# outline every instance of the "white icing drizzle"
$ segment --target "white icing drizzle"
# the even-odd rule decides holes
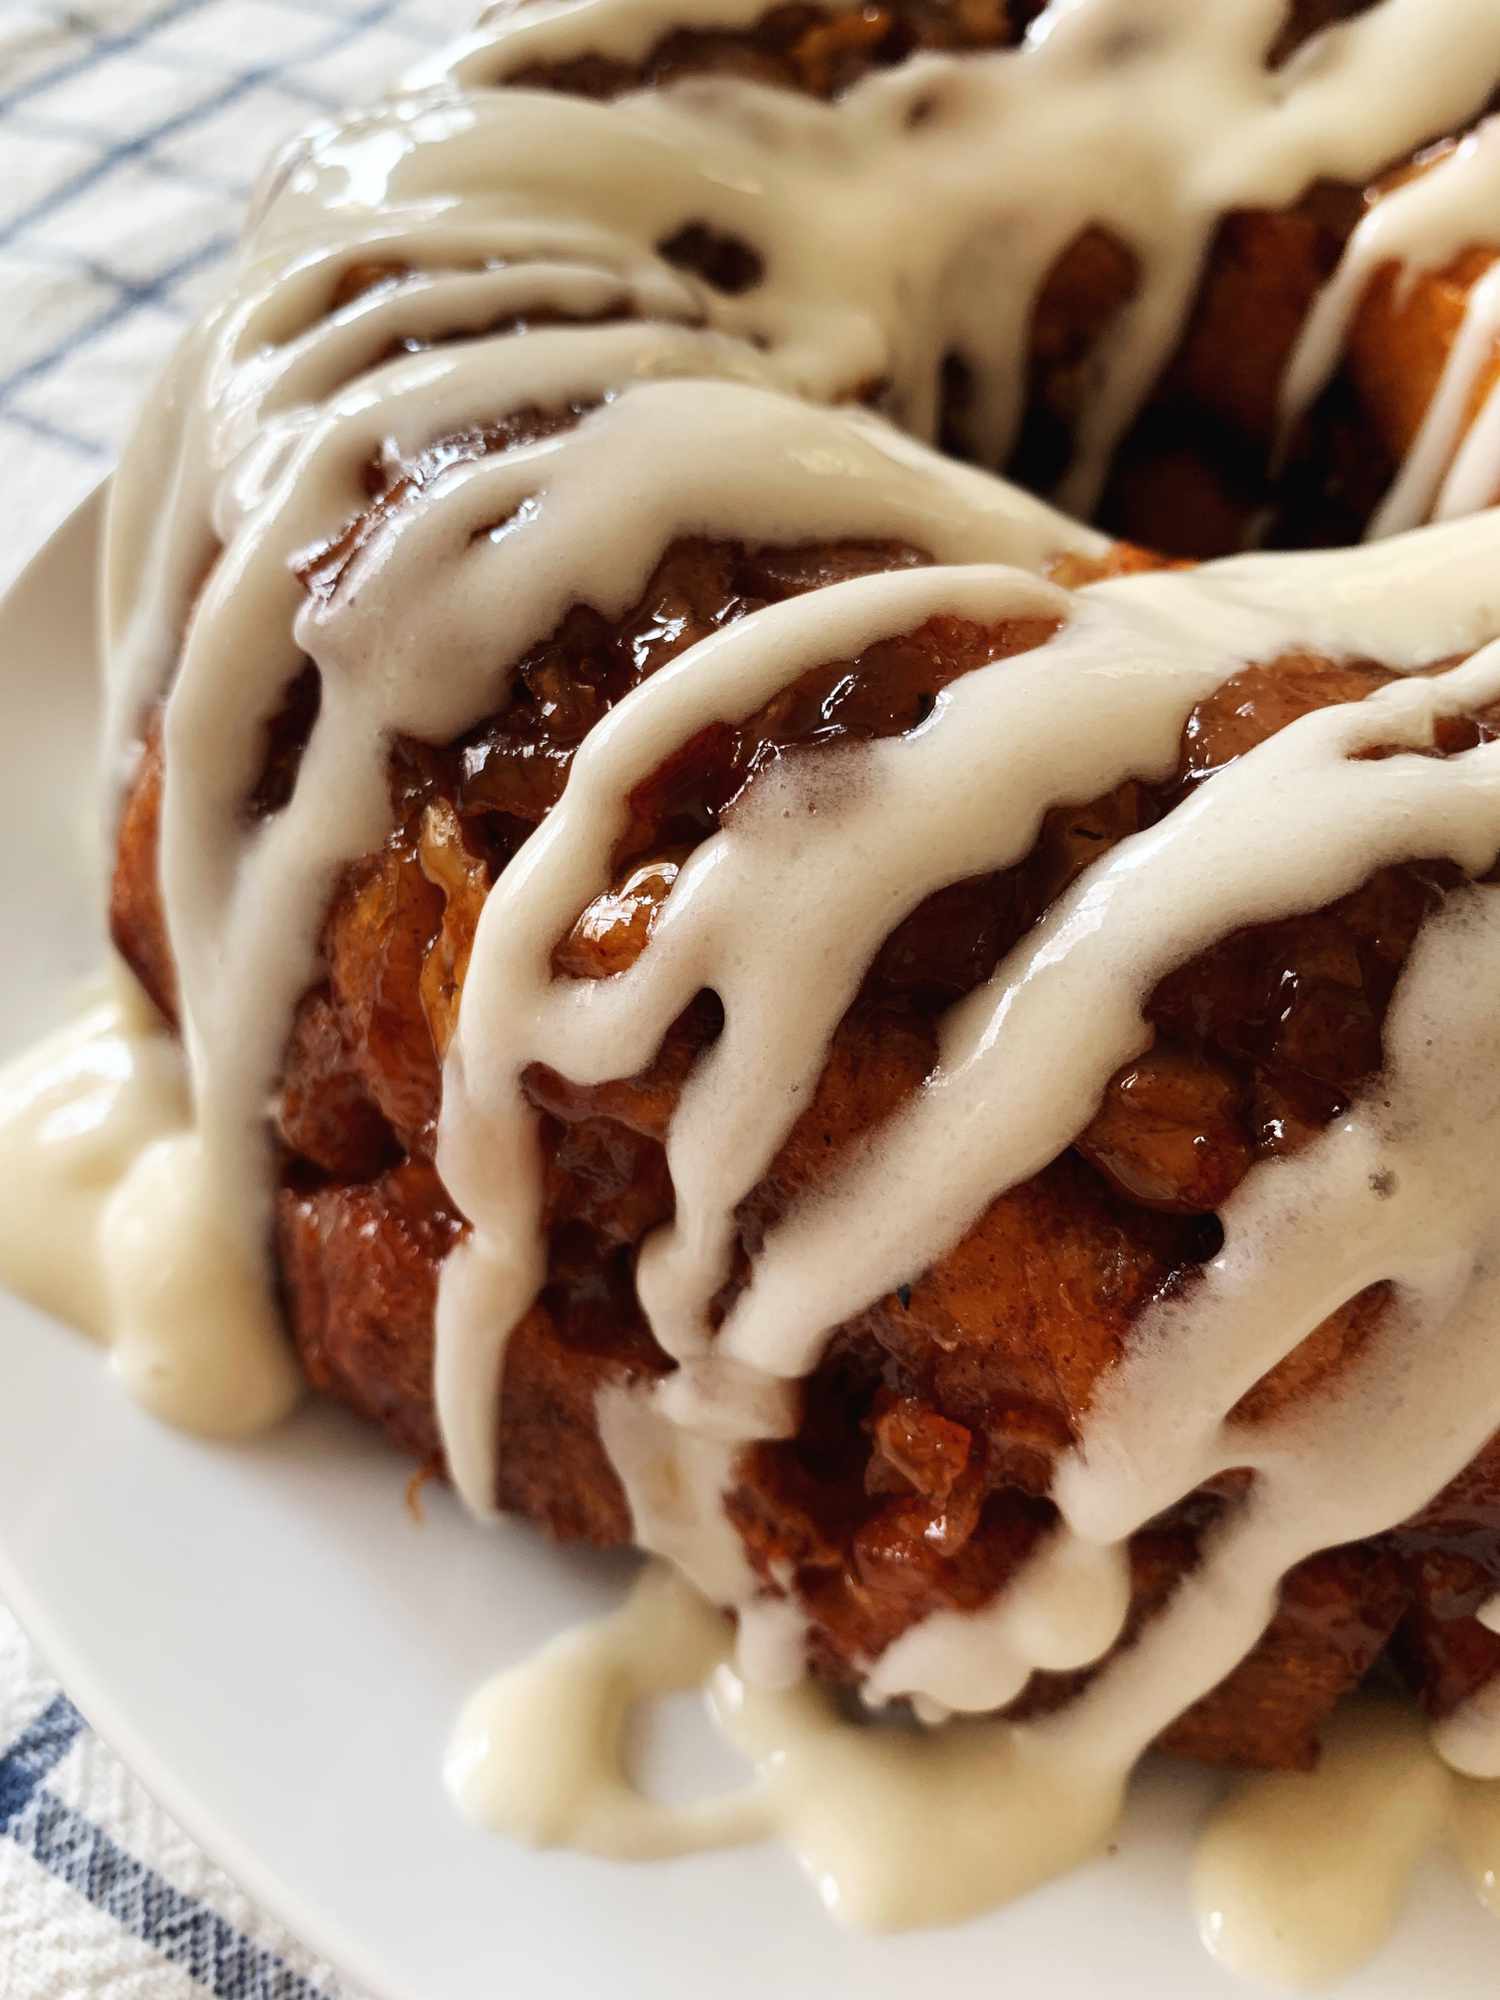
[[[109,993],[0,1073],[0,1156],[6,1161],[8,1196],[0,1226],[0,1268],[7,1284],[43,1308],[108,1343],[114,1368],[131,1393],[163,1420],[210,1435],[230,1436],[262,1428],[289,1412],[302,1387],[256,1263],[241,1260],[198,1195],[196,1142],[190,1132],[181,1051],[132,980],[118,970]]]
[[[639,1703],[701,1686],[727,1656],[729,1631],[721,1615],[662,1566],[645,1571],[624,1606],[609,1617],[564,1635],[533,1658],[486,1684],[469,1700],[454,1732],[445,1767],[446,1784],[462,1810],[481,1824],[536,1846],[564,1845],[621,1860],[657,1857],[764,1837],[772,1828],[762,1804],[752,1793],[684,1808],[646,1797],[627,1775],[624,1736],[631,1709]]]
[[[780,544],[883,537],[925,549],[938,567],[860,579],[761,611],[684,654],[617,707],[580,750],[562,799],[485,904],[445,1075],[438,1165],[473,1231],[442,1271],[435,1384],[450,1471],[474,1508],[489,1511],[503,1345],[542,1277],[536,1126],[517,1079],[537,1059],[586,1084],[641,1068],[684,1003],[707,985],[725,1001],[725,1031],[686,1085],[668,1140],[678,1213],[642,1251],[640,1297],[677,1371],[658,1392],[611,1395],[599,1416],[642,1540],[742,1618],[741,1667],[785,1681],[803,1645],[796,1615],[754,1579],[721,1505],[741,1445],[793,1427],[795,1390],[833,1326],[932,1263],[998,1193],[1046,1165],[1089,1120],[1109,1074],[1147,1045],[1143,1001],[1161,975],[1236,926],[1318,908],[1386,862],[1445,855],[1481,874],[1500,850],[1500,745],[1427,758],[1437,719],[1500,697],[1494,518],[1429,528],[1371,551],[1236,561],[1064,594],[1033,575],[1058,551],[1103,546],[1045,506],[931,451],[946,355],[973,367],[967,442],[998,464],[1016,435],[1033,302],[1061,252],[1091,223],[1131,246],[1140,283],[1093,355],[1094,387],[1059,500],[1085,511],[1176,340],[1222,214],[1292,201],[1320,176],[1362,182],[1422,141],[1476,117],[1500,74],[1500,14],[1489,0],[1386,0],[1267,71],[1281,1],[1053,0],[1017,52],[917,59],[828,105],[716,78],[605,105],[490,84],[588,50],[635,59],[671,21],[730,28],[754,17],[742,0],[548,0],[482,28],[416,93],[312,137],[278,168],[231,295],[188,342],[117,484],[108,551],[113,775],[127,776],[143,715],[167,686],[161,870],[192,1089],[194,1129],[143,1160],[137,1188],[182,1187],[244,1297],[218,1316],[265,1359],[270,1311],[255,1282],[268,1221],[267,1105],[337,871],[385,838],[390,735],[452,738],[500,706],[512,666],[579,601],[619,614],[679,536]],[[1473,1457],[1500,1413],[1493,1198],[1482,1171],[1500,1119],[1500,1033],[1485,1016],[1500,968],[1496,890],[1471,890],[1424,932],[1391,1011],[1383,1086],[1294,1161],[1255,1168],[1225,1211],[1226,1246],[1187,1295],[1152,1312],[1056,1483],[1061,1524],[1011,1590],[976,1618],[933,1617],[874,1664],[872,1695],[912,1694],[932,1713],[1008,1700],[1035,1667],[1083,1665],[1106,1653],[1125,1615],[1123,1544],[1137,1525],[1226,1466],[1254,1467],[1256,1484],[1148,1633],[1055,1720],[987,1736],[1022,1827],[1044,1794],[1064,1814],[1016,1865],[1027,1882],[1099,1841],[1140,1749],[1254,1646],[1296,1561],[1400,1521]],[[710,1338],[706,1308],[726,1269],[734,1205],[764,1171],[816,1081],[832,1030],[885,934],[933,889],[1024,856],[1048,806],[1170,773],[1187,712],[1244,663],[1307,647],[1410,667],[1473,651],[1465,666],[1304,718],[1206,782],[1165,821],[1115,848],[942,1026],[940,1064],[909,1107],[771,1235],[722,1331]],[[706,720],[746,715],[792,679],[939,614],[1057,622],[1050,642],[954,682],[910,736],[782,763],[684,866],[642,959],[610,982],[553,981],[551,948],[607,876],[624,792]],[[1393,255],[1415,267],[1485,234],[1496,145],[1490,132],[1374,208],[1311,324],[1287,388],[1291,408],[1316,391],[1371,271]],[[1385,525],[1490,497],[1500,413],[1458,438],[1500,301],[1483,281]],[[366,508],[365,468],[527,409],[584,412],[571,430],[450,467],[382,521],[329,596],[309,596],[296,567]],[[1337,1305],[1382,1280],[1398,1302],[1335,1402],[1252,1431],[1229,1416],[1240,1395]],[[288,808],[256,826],[244,814],[268,723],[305,658],[318,668],[322,703]],[[480,1707],[472,1740],[611,1714],[639,1683],[628,1657],[604,1698],[585,1647],[571,1694]],[[569,1779],[571,1804],[505,1806],[506,1823],[599,1846],[652,1837],[617,1787],[601,1800]],[[763,281],[732,296],[671,269],[656,247],[693,223],[753,246]],[[798,1811],[808,1853],[820,1795],[854,1779],[829,1733]],[[758,1756],[766,1701],[816,1701],[754,1689],[724,1702]],[[919,1753],[939,1786],[973,1785],[963,1747]],[[392,276],[335,309],[339,281],[371,264]],[[836,404],[874,389],[892,424]],[[863,1765],[899,1804],[907,1779]]]
[[[1439,271],[1466,249],[1492,242],[1500,206],[1500,119],[1489,119],[1434,163],[1373,203],[1349,239],[1338,268],[1305,324],[1283,385],[1283,433],[1287,435],[1332,377],[1353,318],[1379,270],[1395,266],[1397,302],[1406,298],[1419,275]],[[1492,270],[1472,286],[1463,323],[1406,462],[1368,529],[1371,538],[1402,531],[1428,518],[1450,519],[1491,503],[1500,483],[1500,439],[1488,414],[1470,426],[1471,406],[1480,373],[1493,359],[1500,326],[1500,284]]]
[[[939,1066],[909,1109],[805,1210],[792,1215],[767,1241],[750,1286],[726,1319],[717,1342],[730,1357],[795,1380],[809,1371],[826,1330],[923,1269],[937,1250],[949,1247],[996,1194],[1039,1171],[1087,1124],[1112,1073],[1149,1045],[1143,1000],[1164,975],[1230,930],[1329,902],[1354,888],[1377,866],[1423,852],[1450,853],[1478,873],[1500,847],[1500,760],[1480,752],[1441,768],[1428,758],[1348,762],[1359,750],[1389,742],[1414,747],[1429,744],[1436,703],[1500,695],[1499,649],[1439,680],[1395,685],[1366,702],[1306,716],[1223,771],[1165,821],[1121,844],[1077,882],[978,991],[952,1010],[941,1029]],[[1145,744],[1117,724],[1104,739],[1129,771],[1151,774],[1154,750],[1169,729],[1172,757],[1183,711],[1161,709],[1157,685]]]
[[[1433,402],[1434,424],[1446,421],[1450,396],[1455,402],[1457,392],[1450,390],[1450,378],[1457,376],[1468,389],[1456,428],[1459,437],[1431,514],[1433,519],[1450,519],[1491,505],[1500,493],[1500,391],[1493,382],[1477,414],[1469,412],[1485,369],[1493,374],[1500,351],[1500,281],[1493,266],[1473,287],[1467,302],[1464,321]],[[1412,455],[1424,440],[1421,432]]]
[[[1126,1538],[1169,1503],[1229,1467],[1256,1473],[1250,1498],[1228,1516],[1196,1570],[1128,1652],[1059,1715],[1011,1732],[1026,1754],[1059,1758],[1057,1788],[1072,1802],[1118,1799],[1131,1764],[1186,1704],[1218,1683],[1253,1646],[1273,1612],[1281,1576],[1313,1551],[1379,1532],[1419,1509],[1489,1438],[1500,1393],[1500,1360],[1488,1335],[1496,1309],[1500,1218],[1486,1164],[1500,1118],[1500,1035],[1488,1000],[1500,971],[1500,890],[1456,892],[1421,936],[1388,1018],[1388,1067],[1379,1089],[1297,1158],[1256,1169],[1224,1210],[1225,1246],[1189,1293],[1154,1309],[1092,1416],[1083,1444],[1053,1483],[1063,1523],[1004,1597],[977,1618],[934,1614],[876,1663],[873,1694],[915,1691],[948,1708],[1011,1698],[1033,1668],[1082,1663],[1107,1650],[1128,1602],[1117,1577]],[[1252,1427],[1232,1417],[1240,1398],[1336,1306],[1381,1280],[1397,1286],[1397,1303],[1371,1350],[1342,1375],[1338,1397]],[[1452,675],[1394,687],[1368,703],[1314,714],[1264,744],[1305,775],[1315,737],[1351,748],[1422,729],[1445,704],[1486,698],[1500,672],[1500,648],[1492,647]],[[1358,779],[1466,770],[1465,787],[1480,775],[1482,751],[1446,763],[1396,757],[1339,766],[1350,785],[1334,812],[1340,826],[1363,818]],[[1485,867],[1500,843],[1500,799],[1487,775],[1460,815],[1469,868]],[[694,1575],[694,1520],[711,1518],[711,1494],[687,1501],[687,1552],[645,1532]],[[683,1487],[668,1425],[650,1471],[681,1503]],[[1422,810],[1415,795],[1370,803],[1381,823]],[[1268,781],[1270,815],[1293,813],[1293,791]],[[1418,849],[1440,835],[1435,821],[1414,836]],[[1421,1393],[1412,1395],[1413,1355],[1421,1355]]]
[[[979,1713],[1003,1707],[1020,1697],[1035,1670],[1064,1671],[1094,1663],[1116,1643],[1131,1601],[1129,1567],[1124,1546],[1090,1544],[1064,1532],[1054,1533],[1011,1585],[978,1612],[939,1611],[913,1625],[874,1662],[866,1679],[866,1695],[873,1703],[908,1694],[922,1697],[930,1720],[934,1710]]]
[[[1500,1779],[1500,1677],[1493,1677],[1450,1714],[1435,1725],[1432,1737],[1440,1755],[1453,1770],[1478,1779]]]
[[[1463,322],[1400,476],[1371,522],[1370,535],[1407,527],[1431,514],[1441,519],[1463,510],[1455,500],[1479,485],[1483,488],[1482,506],[1494,498],[1495,460],[1479,471],[1477,453],[1494,449],[1493,420],[1487,409],[1470,424],[1470,408],[1482,370],[1493,361],[1500,330],[1500,265],[1496,265],[1471,288]]]
[[[1448,1847],[1484,1903],[1493,1909],[1500,1862],[1500,1788],[1457,1779],[1435,1758],[1414,1712],[1391,1704],[1361,1701],[1338,1712],[1325,1731],[1321,1761],[1315,1773],[1268,1773],[1243,1779],[1211,1819],[1198,1845],[1193,1886],[1201,1933],[1210,1951],[1236,1973],[1277,1988],[1320,1989],[1345,1977],[1373,1956],[1398,1918],[1414,1870],[1432,1847]]]
[[[851,1727],[826,1689],[809,1682],[774,1690],[748,1684],[729,1667],[727,1625],[668,1571],[652,1568],[619,1611],[566,1637],[487,1684],[468,1704],[454,1732],[447,1763],[449,1789],[470,1818],[534,1845],[566,1844],[609,1856],[676,1854],[777,1835],[793,1849],[830,1913],[846,1924],[879,1931],[956,1921],[1014,1898],[1103,1848],[1119,1813],[1121,1785],[1066,1766],[1051,1746],[1005,1723],[956,1721],[936,1733],[905,1726]],[[755,1780],[737,1793],[673,1807],[645,1795],[626,1775],[625,1744],[632,1708],[701,1684],[721,1732],[753,1763]]]

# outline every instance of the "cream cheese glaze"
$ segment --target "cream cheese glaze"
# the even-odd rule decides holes
[[[109,983],[76,1018],[0,1072],[0,1148],[10,1192],[0,1230],[0,1273],[15,1291],[108,1344],[113,1366],[130,1392],[161,1419],[201,1433],[228,1437],[261,1429],[289,1413],[302,1389],[258,1261],[249,1261],[214,1209],[203,1202],[181,1053],[165,1024],[121,967]]]
[[[107,550],[112,774],[127,777],[146,710],[167,695],[161,873],[191,1088],[191,1130],[142,1162],[140,1186],[184,1189],[243,1287],[244,1354],[269,1370],[232,1407],[269,1416],[284,1398],[260,1270],[271,1183],[265,1113],[338,871],[386,836],[389,737],[453,738],[499,706],[510,667],[578,601],[618,612],[679,535],[787,544],[863,536],[927,550],[935,567],[850,581],[759,612],[687,652],[618,705],[579,751],[562,801],[502,876],[483,910],[445,1075],[437,1163],[470,1231],[443,1267],[436,1391],[449,1470],[477,1513],[491,1509],[503,1347],[543,1274],[535,1119],[518,1079],[537,1060],[584,1084],[639,1069],[691,994],[716,989],[726,1028],[685,1089],[668,1141],[678,1212],[641,1256],[641,1302],[678,1371],[653,1393],[612,1392],[599,1421],[642,1541],[740,1619],[740,1668],[780,1683],[801,1652],[795,1604],[753,1576],[721,1503],[744,1444],[781,1435],[829,1328],[932,1263],[988,1201],[1053,1158],[1089,1120],[1110,1074],[1147,1044],[1143,1001],[1160,976],[1236,926],[1319,908],[1389,861],[1447,855],[1478,876],[1500,853],[1500,745],[1426,758],[1441,716],[1500,698],[1500,526],[1467,510],[1500,491],[1500,404],[1461,429],[1500,324],[1500,295],[1486,278],[1380,526],[1444,519],[1371,550],[1241,559],[1064,592],[1038,574],[1057,553],[1105,546],[1052,507],[932,451],[944,356],[971,361],[968,447],[999,464],[1017,432],[1031,310],[1056,257],[1091,223],[1130,244],[1141,281],[1108,333],[1060,505],[1087,512],[1119,441],[1177,342],[1214,228],[1230,209],[1287,204],[1318,178],[1363,181],[1424,140],[1477,118],[1500,80],[1500,16],[1490,0],[1387,0],[1268,69],[1282,0],[1053,0],[1015,52],[918,58],[825,104],[717,78],[600,104],[507,85],[526,67],[591,52],[638,57],[668,25],[743,25],[745,0],[544,0],[482,28],[385,106],[314,133],[272,175],[228,296],[186,343],[117,484]],[[1257,1166],[1224,1212],[1225,1246],[1188,1296],[1153,1309],[1055,1485],[1061,1524],[1006,1595],[972,1618],[939,1613],[869,1665],[872,1701],[908,1696],[929,1716],[1007,1702],[1035,1668],[1089,1664],[1107,1652],[1124,1619],[1123,1546],[1138,1524],[1228,1466],[1260,1475],[1165,1613],[1066,1712],[1024,1731],[993,1724],[995,1753],[1078,1811],[1047,1865],[1101,1839],[1140,1750],[1256,1643],[1286,1570],[1310,1552],[1387,1528],[1425,1503],[1498,1427],[1496,1208],[1480,1166],[1500,1127],[1500,1036],[1484,1007],[1500,973],[1500,890],[1457,893],[1421,938],[1390,1013],[1384,1083],[1296,1160]],[[709,1333],[738,1201],[762,1174],[817,1079],[834,1026],[884,936],[933,889],[1024,855],[1048,806],[1170,771],[1186,714],[1242,665],[1298,650],[1372,657],[1403,671],[1472,653],[1464,664],[1304,718],[1209,780],[1163,822],[1114,848],[943,1024],[939,1065],[906,1112],[770,1237],[724,1327]],[[1056,622],[1045,645],[955,682],[911,735],[783,765],[685,865],[643,957],[612,981],[554,980],[552,945],[601,887],[627,789],[704,722],[747,714],[807,668],[912,629],[935,612]],[[1289,420],[1318,392],[1371,275],[1389,260],[1429,269],[1492,232],[1497,145],[1491,125],[1371,210],[1311,319],[1284,389]],[[381,524],[331,596],[309,596],[295,565],[363,510],[365,465],[524,408],[580,412],[573,429],[449,468]],[[1338,1402],[1251,1432],[1231,1414],[1240,1397],[1336,1305],[1383,1280],[1399,1304]],[[257,825],[244,812],[266,726],[307,659],[322,699],[289,806]],[[762,281],[731,295],[673,270],[657,246],[691,222],[751,245]],[[1437,1739],[1463,1769],[1500,1768],[1500,1721],[1481,1694]],[[629,1819],[616,1795],[548,1826],[602,1845]],[[340,280],[373,263],[395,275],[339,305]],[[461,1789],[489,1782],[471,1743]]]
[[[446,1777],[460,1807],[477,1822],[535,1845],[563,1844],[614,1857],[691,1852],[776,1834],[794,1850],[831,1914],[850,1924],[883,1931],[960,1920],[1012,1898],[1104,1848],[1119,1810],[1123,1778],[1084,1763],[1074,1770],[1045,1738],[1003,1722],[959,1721],[935,1731],[906,1725],[852,1729],[828,1691],[808,1681],[780,1689],[755,1686],[728,1664],[728,1630],[674,1573],[652,1567],[615,1614],[572,1634],[478,1692],[460,1719],[450,1750]],[[628,1776],[625,1738],[632,1705],[702,1683],[718,1727],[753,1767],[753,1780],[739,1791],[673,1808],[654,1800]]]
[[[1284,428],[1289,433],[1334,372],[1353,313],[1381,267],[1396,266],[1398,293],[1408,290],[1417,273],[1439,269],[1491,234],[1500,200],[1500,119],[1489,119],[1429,167],[1370,207],[1351,237],[1339,267],[1305,325],[1284,384]],[[1473,286],[1460,332],[1401,475],[1371,522],[1370,534],[1395,533],[1428,518],[1454,518],[1494,500],[1493,474],[1500,448],[1500,400],[1491,399],[1470,425],[1470,405],[1500,329],[1500,280],[1491,270]]]
[[[1500,1788],[1457,1778],[1434,1754],[1414,1713],[1383,1702],[1355,1702],[1333,1718],[1317,1772],[1262,1774],[1242,1779],[1208,1822],[1195,1859],[1193,1890],[1203,1942],[1230,1969],[1275,1988],[1321,1988],[1344,1978],[1372,1954],[1396,1922],[1416,1868],[1431,1850],[1448,1849],[1486,1907],[1493,1909],[1500,1866]]]

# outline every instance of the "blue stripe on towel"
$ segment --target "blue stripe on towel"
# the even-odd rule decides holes
[[[11,1837],[40,1865],[169,1962],[181,1968],[220,2000],[326,2000],[323,1992],[272,1952],[250,1941],[207,1905],[185,1894],[116,1843],[105,1831],[43,1790],[37,1791],[27,1811],[11,1826]]]
[[[0,1757],[0,1834],[8,1833],[83,1729],[82,1719],[70,1701],[60,1692]]]

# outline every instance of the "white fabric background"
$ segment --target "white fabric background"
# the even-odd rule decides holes
[[[0,0],[0,589],[107,470],[171,343],[217,283],[217,268],[232,249],[249,184],[274,143],[344,103],[367,97],[478,11],[471,0]],[[74,1711],[0,1605],[0,2000],[359,2000],[332,1972],[253,1908],[153,1803]]]

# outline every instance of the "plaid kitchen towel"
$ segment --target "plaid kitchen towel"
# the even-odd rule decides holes
[[[0,589],[8,583],[37,545],[110,467],[145,389],[180,331],[216,287],[216,268],[233,247],[249,188],[274,144],[323,115],[370,96],[474,17],[476,0],[74,0],[0,0]]]
[[[231,2000],[359,2000],[353,1989],[256,1909],[169,1819],[85,1724],[42,1667],[12,1618],[0,1606],[0,1994],[6,2000]]]
[[[0,0],[0,589],[108,468],[150,380],[186,321],[213,291],[217,267],[232,248],[249,187],[271,147],[304,124],[374,92],[478,11],[473,0],[41,0]],[[259,1913],[155,1805],[86,1726],[0,1606],[0,2000],[358,2000],[329,1969]]]

